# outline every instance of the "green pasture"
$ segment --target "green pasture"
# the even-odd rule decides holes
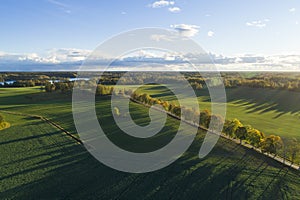
[[[226,114],[226,118],[230,120],[236,118],[246,125],[250,125],[257,129],[259,129],[267,135],[273,134],[281,136],[283,138],[297,138],[300,142],[300,93],[290,91],[255,88],[239,87],[241,88],[226,89],[227,104],[226,105],[227,110]],[[160,86],[151,85],[149,86],[145,86],[140,89],[140,93],[147,93],[154,97],[169,101],[177,100],[170,91],[164,87]],[[207,90],[204,89],[196,91],[201,110],[206,109],[211,110],[211,101]],[[186,97],[186,101],[188,102],[189,97]]]

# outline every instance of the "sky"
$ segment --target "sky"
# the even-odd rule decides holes
[[[230,57],[250,55],[270,56],[279,55],[300,55],[300,0],[228,0],[224,1],[216,0],[205,1],[201,0],[176,0],[172,1],[162,0],[126,0],[84,0],[28,0],[24,1],[16,0],[2,0],[0,6],[0,69],[1,65],[1,59],[7,62],[16,58],[20,62],[24,56],[42,63],[44,57],[49,58],[49,55],[62,56],[57,54],[76,50],[81,52],[79,60],[107,39],[122,32],[137,28],[150,27],[168,28],[180,32],[196,41],[203,49],[214,54]]]

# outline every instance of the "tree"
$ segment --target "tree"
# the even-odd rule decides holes
[[[262,141],[262,151],[264,152],[276,154],[278,150],[282,148],[283,144],[281,138],[279,136],[271,135],[267,137]]]
[[[240,139],[240,143],[242,143],[242,140],[245,140],[247,136],[247,130],[244,126],[240,126],[236,129],[235,134],[238,139]]]
[[[115,116],[119,117],[120,116],[120,112],[118,107],[114,107],[113,111]]]
[[[131,89],[127,90],[125,90],[125,94],[131,96],[133,94],[133,90]]]
[[[171,112],[175,115],[179,117],[181,116],[181,108],[178,106],[174,106],[174,107]]]
[[[233,137],[235,136],[235,131],[236,133],[237,128],[243,126],[241,122],[237,119],[233,119],[232,121],[226,121],[225,125],[224,126],[224,130],[225,134],[230,136]]]
[[[255,147],[259,147],[261,144],[261,143],[265,137],[263,133],[258,130],[253,128],[249,128],[248,131],[246,140],[253,146]]]
[[[204,112],[200,112],[200,125],[204,126],[204,127],[208,128],[208,127],[210,123],[211,115],[210,117],[210,112],[207,110],[202,111]]]
[[[295,138],[294,138],[288,143],[289,144],[284,146],[287,146],[288,150],[287,150],[290,155],[291,161],[294,162],[297,156],[298,155],[296,154],[300,152],[300,148],[298,140]]]
[[[120,89],[118,95],[123,96],[125,95],[125,93],[124,89]]]
[[[222,116],[218,115],[211,115],[211,119],[210,124],[212,130],[217,131],[222,131],[222,127],[224,123],[224,120]]]
[[[163,107],[167,112],[169,108],[169,102],[168,101],[164,101],[162,104]]]
[[[56,87],[55,85],[49,82],[47,82],[45,86],[45,88],[46,92],[50,92],[55,91]]]
[[[199,122],[200,112],[194,111],[193,114],[193,120],[192,120],[194,124],[198,125],[199,127]]]

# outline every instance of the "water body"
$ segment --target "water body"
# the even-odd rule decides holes
[[[89,78],[69,78],[65,80],[58,80],[60,79],[52,80],[48,81],[52,84],[54,83],[68,81],[74,82],[75,81],[88,81],[91,79]]]
[[[12,81],[8,81],[0,82],[0,85],[4,86],[5,84],[10,85],[14,84],[16,81],[14,80],[10,80]]]

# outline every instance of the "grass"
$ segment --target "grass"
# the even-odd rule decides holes
[[[274,134],[281,136],[283,138],[289,138],[296,137],[300,142],[300,136],[299,132],[300,128],[300,93],[296,92],[282,90],[278,90],[255,88],[239,87],[241,88],[226,89],[227,101],[227,108],[226,119],[232,119],[237,118],[244,124],[248,124],[262,131],[267,135]],[[141,87],[140,92],[148,93],[153,97],[155,97],[170,101],[175,100],[174,96],[171,94],[169,90],[164,87],[149,85],[151,86]],[[211,108],[211,104],[208,91],[204,90],[196,91],[201,110]]]
[[[286,168],[269,158],[246,149],[224,139],[220,139],[211,153],[205,159],[199,160],[198,154],[205,132],[199,131],[195,140],[187,152],[174,163],[163,169],[151,173],[139,174],[132,174],[120,172],[107,167],[94,159],[82,146],[75,143],[72,139],[46,123],[39,120],[26,117],[4,114],[7,121],[11,123],[11,128],[0,131],[0,199],[167,199],[200,199],[297,199],[300,195],[300,179],[299,172]],[[72,119],[70,94],[53,93],[53,94],[41,93],[35,88],[21,90],[9,89],[0,95],[1,103],[0,108],[6,110],[25,113],[44,115],[76,135],[76,131]],[[169,117],[165,127],[158,135],[149,141],[132,139],[123,135],[113,122],[110,107],[110,101],[108,97],[103,97],[98,99],[96,107],[99,112],[107,114],[99,116],[99,121],[103,128],[109,135],[110,139],[125,149],[143,152],[156,149],[168,143],[176,133],[178,121]],[[138,124],[145,125],[149,122],[148,109],[141,105],[131,104],[131,114]]]

